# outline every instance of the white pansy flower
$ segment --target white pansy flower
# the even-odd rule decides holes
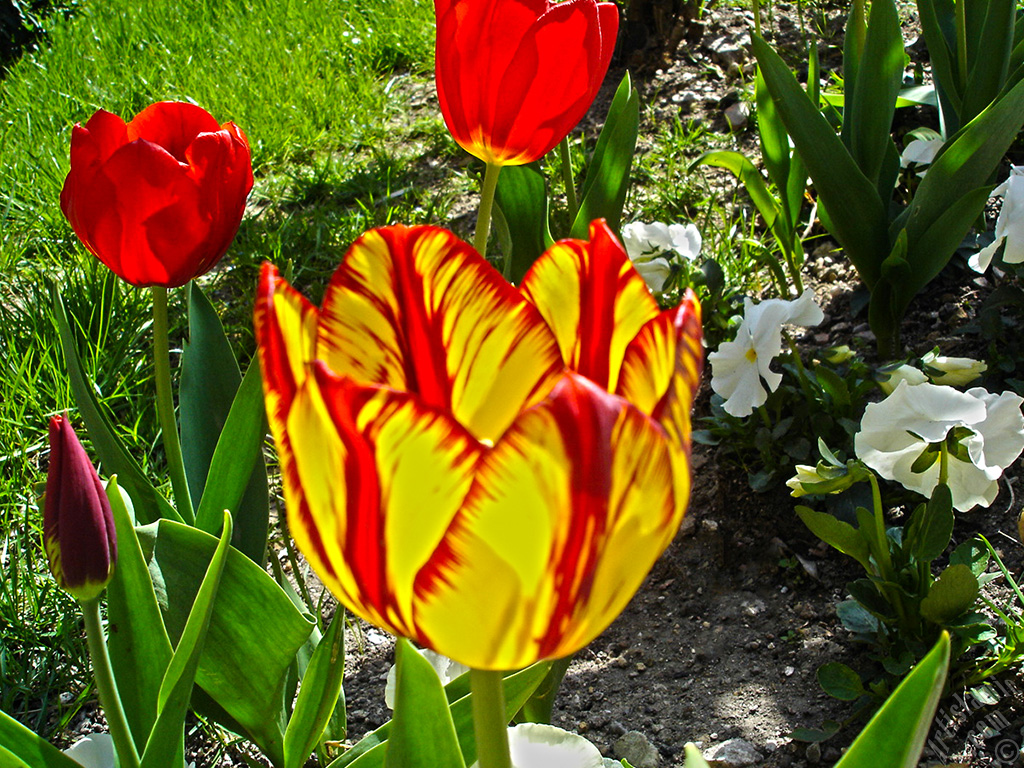
[[[688,261],[693,261],[700,253],[702,245],[701,235],[693,224],[675,224],[632,222],[622,228],[623,245],[635,267],[652,291],[660,292],[671,273],[671,261],[664,255],[672,253]]]
[[[972,382],[981,376],[987,369],[987,365],[983,362],[963,357],[950,357],[939,355],[936,349],[924,356],[921,360],[930,381],[935,384],[953,386],[962,386]]]
[[[581,736],[550,725],[531,723],[524,723],[508,728],[508,735],[511,761],[514,768],[604,768],[607,764],[596,746]],[[479,768],[479,762],[473,764],[472,768]]]
[[[994,242],[969,258],[969,266],[976,271],[983,272],[988,268],[999,246],[1005,242],[1003,261],[1010,264],[1024,262],[1024,166],[1012,166],[1010,177],[993,191],[992,196],[1003,196],[1004,200],[996,222]]]
[[[469,667],[428,649],[417,649],[422,656],[428,660],[444,686],[469,670]],[[394,710],[397,671],[396,666],[392,665],[387,674],[384,696],[386,706],[390,709]]]
[[[908,364],[904,363],[893,368],[883,368],[878,371],[879,379],[879,386],[886,395],[891,394],[902,381],[906,381],[911,386],[925,383],[929,380],[922,370]]]
[[[855,440],[855,450],[860,459],[884,478],[898,482],[909,489],[929,497],[939,482],[940,461],[936,461],[922,472],[913,472],[913,466],[930,445],[944,441],[952,430],[965,427],[970,433],[961,439],[968,460],[949,454],[948,480],[954,507],[963,512],[979,504],[988,507],[998,494],[997,481],[1004,471],[1024,450],[1024,417],[1019,409],[1024,400],[1010,391],[997,395],[978,387],[962,392],[947,386],[928,384],[911,385],[904,381],[883,401],[868,405]]]
[[[900,157],[900,166],[905,169],[911,165],[931,165],[944,143],[942,137],[934,139],[913,139],[906,147]]]
[[[88,734],[63,751],[64,754],[71,758],[83,768],[116,768],[117,764],[113,739],[108,732]],[[195,763],[190,763],[187,768],[195,768]]]
[[[771,299],[755,304],[746,298],[744,304],[744,316],[734,341],[722,343],[718,350],[707,356],[712,368],[711,388],[725,399],[724,408],[729,414],[739,417],[747,416],[766,401],[768,393],[777,390],[783,376],[770,368],[771,361],[782,351],[782,325],[814,326],[823,321],[824,315],[815,302],[812,291],[807,290],[796,300]]]

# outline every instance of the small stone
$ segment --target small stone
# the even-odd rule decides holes
[[[734,131],[743,129],[747,124],[750,114],[750,106],[748,102],[744,101],[739,101],[724,110],[724,115],[729,125],[730,129]]]
[[[812,742],[807,746],[805,754],[808,763],[813,764],[818,764],[821,760],[821,748],[820,744],[816,742]]]
[[[750,742],[740,738],[732,738],[705,751],[703,756],[711,764],[712,768],[744,768],[755,765],[762,761],[763,757]]]
[[[626,760],[635,768],[657,768],[659,760],[658,752],[645,735],[638,731],[628,731],[613,743],[613,753],[617,758]]]

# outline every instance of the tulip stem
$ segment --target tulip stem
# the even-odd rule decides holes
[[[487,163],[482,186],[480,205],[478,211],[474,241],[474,246],[481,255],[486,257],[486,251],[493,205],[497,186],[498,176],[502,166],[497,164]],[[510,263],[510,255],[505,256],[504,273],[507,280]]]
[[[561,161],[562,171],[569,212],[569,217],[570,225],[575,222],[579,210],[576,193],[569,143],[569,139],[567,134],[559,144]]]
[[[114,678],[101,624],[99,605],[99,598],[80,602],[84,619],[88,643],[99,699],[105,715],[121,768],[139,768],[140,759],[130,732]]]
[[[503,677],[502,672],[471,669],[470,676],[473,718],[479,768],[512,768],[509,747],[503,685]]]
[[[190,525],[194,524],[194,512],[184,468],[171,388],[168,330],[167,289],[162,286],[151,286],[151,292],[153,300],[154,366],[156,385],[156,405],[176,508],[184,521]]]

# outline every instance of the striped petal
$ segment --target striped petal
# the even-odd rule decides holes
[[[354,243],[325,292],[316,355],[336,373],[361,381],[415,393],[426,405],[449,412],[478,438],[494,440],[500,436],[520,410],[548,393],[562,365],[556,344],[536,309],[520,297],[480,255],[452,234],[439,228],[394,226],[370,231]]]
[[[423,641],[413,621],[412,598],[415,575],[436,549],[469,490],[482,446],[446,414],[429,408],[407,393],[358,384],[347,378],[336,376],[319,362],[298,392],[287,422],[288,441],[279,447],[291,533],[327,586],[355,614],[394,633]]]
[[[673,490],[673,462],[662,430],[621,398],[609,394],[582,377],[568,371],[547,400],[522,414],[490,452],[482,458],[473,487],[440,548],[416,580],[416,623],[432,648],[469,666],[484,669],[513,669],[541,659],[567,656],[582,647],[603,630],[624,607],[675,532],[685,509]]]
[[[622,246],[604,220],[591,223],[590,241],[564,240],[555,244],[540,257],[523,280],[520,292],[536,306],[555,335],[566,365],[610,392],[616,391],[623,357],[629,344],[645,324],[657,317],[659,310],[644,281],[636,272]]]

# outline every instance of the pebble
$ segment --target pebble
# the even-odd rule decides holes
[[[658,752],[645,735],[638,731],[628,731],[613,743],[613,751],[616,757],[628,761],[633,768],[657,768],[659,760]]]
[[[703,757],[715,768],[744,768],[755,765],[762,761],[763,757],[751,743],[741,738],[732,738],[705,751]]]
[[[744,101],[739,101],[724,110],[724,115],[729,125],[730,129],[734,131],[743,129],[747,124],[750,114],[750,106],[748,102]]]

